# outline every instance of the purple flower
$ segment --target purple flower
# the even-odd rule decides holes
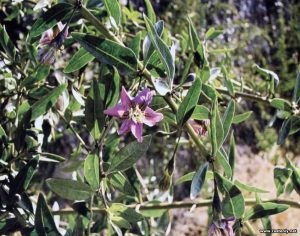
[[[233,227],[232,229],[235,219],[234,217],[230,217],[226,219],[222,219],[220,223],[215,221],[213,221],[209,228],[208,232],[208,236],[234,236]]]
[[[43,33],[41,38],[39,42],[40,46],[41,46],[38,51],[38,58],[39,62],[46,64],[52,64],[55,60],[55,52],[59,49],[60,49],[65,39],[67,38],[68,34],[68,26],[64,25],[60,22],[53,28],[55,29],[50,29]]]
[[[137,96],[133,98],[130,96],[128,94],[124,87],[122,87],[121,95],[121,99],[120,103],[113,107],[105,110],[104,114],[120,118],[124,121],[123,122],[118,132],[121,135],[125,134],[131,131],[138,141],[138,142],[142,142],[143,136],[142,138],[143,123],[151,127],[155,125],[155,124],[163,119],[163,114],[154,111],[149,107],[148,107],[152,100],[153,95],[150,89],[146,88],[140,92],[139,92]]]

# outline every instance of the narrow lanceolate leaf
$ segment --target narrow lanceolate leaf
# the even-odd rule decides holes
[[[210,113],[209,109],[206,107],[202,105],[196,105],[192,114],[191,118],[196,120],[200,120],[209,119]]]
[[[293,101],[297,103],[299,103],[300,95],[300,68],[297,73],[297,75],[294,89],[293,96]]]
[[[196,172],[194,171],[191,172],[186,174],[182,176],[178,179],[176,181],[174,184],[174,185],[178,185],[185,182],[190,181],[192,181],[193,177],[194,176]]]
[[[190,18],[188,17],[189,26],[188,30],[189,28],[189,36],[190,44],[192,51],[196,51],[198,46],[201,44],[200,41],[200,40],[193,24]]]
[[[113,106],[116,104],[119,98],[120,88],[120,76],[117,69],[114,67],[112,71],[112,75],[111,73],[101,76],[100,83],[100,93],[101,93],[105,108]]]
[[[222,34],[223,34],[223,30],[217,30],[213,27],[211,28],[206,32],[205,36],[206,40],[211,40],[217,37]]]
[[[99,167],[99,157],[95,154],[89,154],[86,158],[84,164],[84,175],[86,180],[89,184],[93,190],[95,190],[99,189],[100,182]]]
[[[292,108],[292,107],[289,101],[288,101],[284,99],[279,98],[275,98],[271,100],[271,106],[275,107],[277,109],[285,111],[291,112]]]
[[[232,121],[233,124],[238,124],[246,120],[251,116],[252,112],[253,111],[249,111],[241,114],[239,114],[235,116],[234,117]]]
[[[64,73],[70,73],[78,70],[85,66],[88,63],[94,59],[94,56],[92,55],[83,48],[80,48],[79,51],[76,52],[70,60],[68,64],[64,70]]]
[[[216,155],[216,159],[215,157],[216,164],[221,165],[223,167],[225,176],[230,179],[232,178],[232,170],[230,165],[228,159],[226,152],[225,152],[222,147],[220,150],[219,149]]]
[[[9,36],[6,31],[5,26],[2,26],[0,23],[0,43],[2,47],[8,56],[13,60],[15,59],[16,50],[14,45],[10,39]]]
[[[270,192],[259,188],[258,188],[245,184],[237,180],[236,181],[235,179],[234,184],[241,189],[243,189],[250,192],[261,193],[266,193]]]
[[[198,78],[196,78],[193,85],[190,87],[188,92],[186,96],[185,96],[178,109],[176,119],[177,119],[177,123],[181,126],[190,118],[198,102],[199,97],[201,92],[202,83],[200,79]]]
[[[156,51],[158,52],[160,59],[163,63],[168,76],[169,82],[170,87],[171,87],[175,72],[175,65],[170,51],[168,47],[165,43],[159,36],[153,25],[147,16],[144,15],[144,19],[149,37]]]
[[[240,190],[230,181],[219,174],[215,172],[215,178],[216,178],[219,189],[225,194],[225,198],[223,199],[222,206],[223,204],[222,212],[225,217],[236,216],[234,217],[239,218],[243,215],[245,208],[245,204],[243,196]]]
[[[278,167],[275,167],[273,172],[275,185],[277,189],[277,197],[283,193],[287,182],[290,177],[291,176],[293,172],[292,170],[288,168],[282,167],[276,166]]]
[[[255,64],[253,66],[259,74],[263,76],[265,80],[270,81],[274,81],[275,86],[277,86],[279,83],[279,78],[277,74],[272,71],[262,68],[259,66]]]
[[[267,203],[260,203],[253,206],[245,212],[245,214],[243,220],[245,221],[253,219],[261,218],[267,216],[277,214],[282,212],[288,209],[289,207],[289,205],[284,204],[280,204],[269,202],[265,202]]]
[[[279,131],[277,142],[278,145],[282,145],[289,134],[289,133],[291,126],[291,118],[287,118],[289,119],[284,120],[284,122],[283,122],[280,130]]]
[[[44,114],[51,108],[54,106],[58,98],[66,88],[66,84],[62,84],[57,87],[44,96],[39,100],[32,105],[30,111],[28,112],[31,112],[30,121],[32,121]]]
[[[38,162],[35,158],[30,161],[21,169],[17,175],[13,180],[11,186],[12,186],[10,190],[10,195],[12,195],[12,196],[17,193],[20,194],[25,191],[28,187],[34,175],[37,171],[37,168]]]
[[[103,111],[103,102],[100,96],[100,92],[99,83],[96,79],[94,79],[88,96],[86,101],[85,112],[85,119],[87,127],[94,139],[98,139],[104,126],[105,120],[104,122],[105,117]]]
[[[293,170],[292,177],[291,175],[293,186],[294,188],[297,193],[300,194],[300,174],[299,169],[297,169],[295,165],[287,158],[286,157],[287,167],[292,169]]]
[[[235,140],[233,131],[232,130],[230,137],[230,141],[229,152],[228,156],[230,167],[231,165],[232,172],[232,176],[231,180],[232,179],[234,174],[235,160]]]
[[[64,19],[73,8],[73,5],[65,3],[59,3],[50,8],[50,9],[42,14],[33,25],[31,29],[30,34],[31,37],[35,37],[41,34],[55,25],[60,21]]]
[[[190,197],[193,201],[196,198],[200,191],[204,183],[206,174],[209,164],[208,162],[205,162],[198,170],[194,175],[192,180],[190,193]]]
[[[137,59],[138,58],[139,58],[141,43],[141,39],[142,33],[140,32],[139,31],[136,35],[131,41],[129,45],[129,47],[135,54]]]
[[[149,18],[153,25],[156,21],[156,15],[153,8],[150,0],[144,0],[145,2],[147,13],[148,18]]]
[[[139,213],[134,210],[135,209],[130,208],[123,204],[119,203],[113,203],[107,210],[108,212],[114,216],[116,216],[121,217],[125,219],[129,222],[131,223],[135,223],[139,221],[143,220],[143,216]]]
[[[212,155],[213,157],[216,156],[217,152],[222,144],[224,137],[224,133],[223,126],[221,121],[219,112],[218,107],[218,102],[216,98],[215,100],[212,107],[211,116],[211,120],[210,125],[211,129],[211,133],[212,151]]]
[[[135,194],[135,192],[131,184],[126,177],[121,172],[117,172],[110,175],[108,175],[108,179],[110,186],[111,186],[116,189],[125,194],[128,195],[134,196]]]
[[[142,157],[149,147],[151,142],[151,136],[145,136],[142,143],[140,143],[136,141],[130,143],[120,150],[116,155],[112,157],[111,162],[111,164],[108,171],[110,173],[119,171],[123,171],[131,167],[135,164],[138,159]]]
[[[107,11],[109,15],[110,16],[114,19],[117,25],[120,25],[121,23],[122,14],[121,7],[118,0],[104,0],[104,3]]]
[[[38,198],[37,206],[35,216],[35,229],[38,235],[41,236],[56,236],[61,235],[56,227],[53,217],[49,209],[45,200],[44,196],[40,193],[39,197]]]
[[[147,65],[150,60],[151,57],[155,50],[155,49],[152,43],[149,35],[146,35],[146,36],[143,42],[143,53],[144,65]],[[154,24],[154,27],[159,37],[161,37],[161,36],[163,32],[164,26],[164,22],[161,20]]]
[[[224,76],[225,81],[225,85],[230,95],[234,97],[234,87],[229,77],[229,75],[227,71],[227,70],[223,64],[221,68],[221,69]]]
[[[93,191],[90,186],[84,183],[77,181],[65,179],[53,179],[51,178],[46,180],[47,184],[52,191],[61,197],[65,199],[72,200],[85,200],[90,197],[93,192]]]
[[[130,49],[115,42],[110,40],[97,37],[90,35],[83,34],[79,33],[72,33],[72,37],[77,41],[90,53],[98,60],[103,63],[114,66],[118,69],[120,73],[124,74],[128,74],[136,72],[137,68],[137,59],[134,52]]]
[[[229,132],[231,126],[235,111],[235,104],[234,100],[231,100],[228,105],[226,109],[222,119],[224,132],[224,140],[225,140]]]

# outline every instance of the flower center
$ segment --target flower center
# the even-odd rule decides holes
[[[129,119],[131,119],[136,123],[143,123],[144,117],[145,119],[144,112],[138,107],[140,106],[137,106],[133,108],[130,108],[129,113]]]

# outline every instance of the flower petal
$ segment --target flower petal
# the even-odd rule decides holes
[[[50,44],[53,39],[53,31],[54,30],[50,29],[48,30],[42,34],[42,36],[40,40],[39,39],[39,44],[44,45]]]
[[[122,105],[126,106],[127,107],[131,107],[132,105],[131,98],[128,94],[124,87],[122,85],[121,97],[121,101]]]
[[[122,135],[128,133],[131,129],[131,127],[132,121],[127,119],[125,120],[124,120],[118,132],[119,135]]]
[[[143,127],[143,123],[136,123],[132,122],[131,125],[131,131],[133,135],[134,135],[138,142],[142,142],[143,141],[142,132]]]
[[[145,113],[144,112],[145,116],[143,123],[151,127],[155,125],[156,123],[161,121],[163,118],[163,114],[153,111],[151,108],[147,107],[146,106]]]
[[[150,104],[152,100],[153,94],[150,89],[146,88],[144,89],[140,92],[138,94],[133,100],[134,103],[139,104],[141,109],[144,110],[145,110],[146,107]]]
[[[109,109],[104,110],[104,114],[111,116],[122,118],[124,114],[127,110],[127,109],[124,105],[120,104],[117,104],[117,105],[111,108],[107,108]]]

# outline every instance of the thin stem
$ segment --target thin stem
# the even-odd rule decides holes
[[[148,204],[150,203],[140,204],[132,204],[127,206],[134,209],[145,210],[163,210],[183,208],[190,208],[194,205],[196,205],[196,207],[206,207],[211,206],[212,202],[212,198],[208,200],[194,201],[181,201],[169,203],[154,203]],[[262,199],[262,202],[272,202],[280,204],[286,204],[293,208],[295,208],[300,209],[300,203],[299,201],[295,201],[282,199]],[[74,210],[71,208],[66,208],[57,211],[53,211],[53,215],[58,215],[73,214]],[[250,199],[245,199],[245,204],[248,206],[255,205],[256,203],[256,199],[252,198],[248,198]],[[96,208],[92,208],[93,212],[96,213],[105,212],[105,209]]]
[[[251,225],[248,221],[245,221],[244,224],[248,230],[249,231],[249,235],[252,236],[256,236],[257,234],[256,235],[255,231]]]
[[[270,105],[271,101],[272,100],[266,97],[263,97],[258,95],[246,93],[240,92],[235,92],[235,98],[239,98],[239,97],[253,101],[261,103],[265,105]],[[230,95],[228,90],[219,88],[215,89],[220,93],[227,95]]]

